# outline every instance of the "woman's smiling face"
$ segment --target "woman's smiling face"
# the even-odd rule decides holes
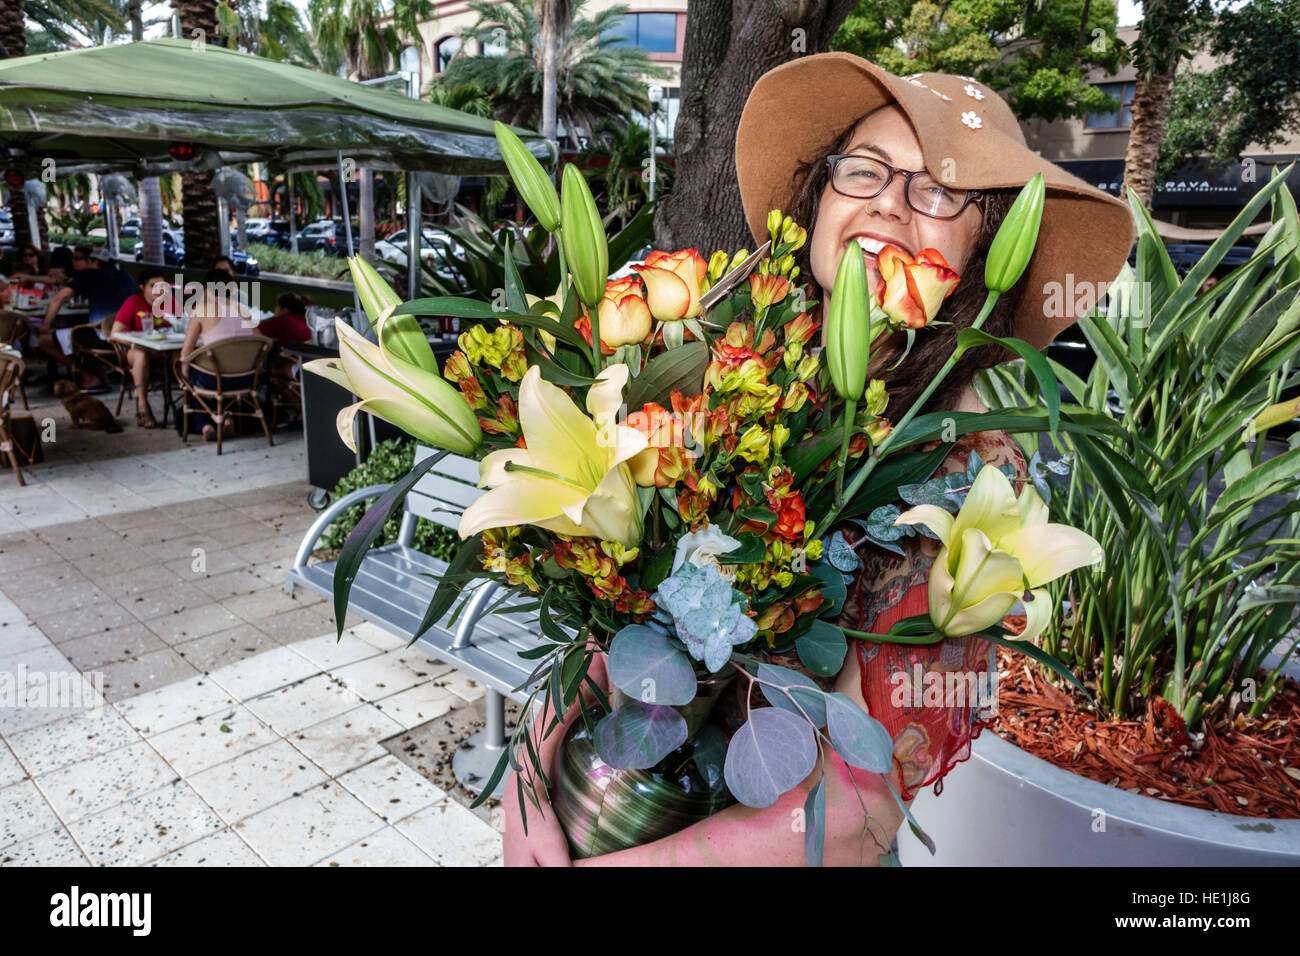
[[[954,220],[940,220],[914,211],[905,200],[905,176],[896,174],[885,190],[873,199],[861,199],[841,195],[828,183],[821,196],[816,223],[810,241],[810,263],[814,278],[825,292],[823,299],[828,299],[843,252],[858,236],[876,239],[894,245],[912,258],[925,247],[937,249],[957,273],[962,273],[975,248],[982,220],[981,208],[972,201]],[[840,152],[874,157],[900,169],[920,170],[925,168],[921,147],[904,113],[896,106],[887,106],[872,113],[857,124],[847,146]],[[879,281],[875,254],[863,252],[871,285]]]

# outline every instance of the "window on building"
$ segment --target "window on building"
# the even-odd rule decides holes
[[[451,60],[461,48],[462,42],[459,36],[449,36],[439,41],[435,47],[435,71],[442,74],[447,68]]]
[[[620,43],[637,47],[645,52],[658,53],[677,53],[677,15],[673,13],[632,13],[624,16],[621,25],[608,32],[606,36],[615,36],[621,38]]]
[[[1120,100],[1122,104],[1120,110],[1108,113],[1089,113],[1086,119],[1086,127],[1090,129],[1105,129],[1130,128],[1132,120],[1132,107],[1136,86],[1136,82],[1117,82],[1097,85],[1100,90]]]
[[[505,32],[504,29],[494,29],[492,33],[501,35],[501,41],[497,42],[496,40],[480,41],[480,46],[482,55],[489,56],[506,56],[509,51],[507,45],[504,41]]]

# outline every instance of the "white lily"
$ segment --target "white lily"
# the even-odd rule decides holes
[[[558,533],[619,542],[629,548],[641,544],[644,507],[628,461],[648,446],[645,436],[635,429],[614,422],[629,374],[626,364],[609,365],[588,390],[585,415],[564,390],[542,378],[538,366],[529,367],[519,386],[519,421],[527,448],[502,449],[488,454],[480,464],[480,487],[491,488],[466,509],[457,529],[462,539],[491,528],[530,524]]]
[[[981,468],[956,517],[938,506],[921,504],[901,514],[894,524],[925,524],[944,544],[930,571],[928,594],[931,618],[937,630],[948,636],[970,635],[1000,622],[1017,600],[1023,600],[1027,622],[1018,639],[1033,640],[1050,623],[1053,607],[1044,585],[1080,567],[1103,562],[1105,555],[1096,539],[1073,527],[1048,522],[1048,508],[1032,485],[1025,488],[1018,498],[1008,478],[994,466]]]

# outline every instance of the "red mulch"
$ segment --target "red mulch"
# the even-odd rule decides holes
[[[1100,721],[1077,709],[1073,697],[1042,678],[1041,669],[1025,656],[998,649],[999,687],[998,717],[993,729],[1002,738],[1050,763],[1096,781],[1179,804],[1236,815],[1282,819],[1300,819],[1300,684],[1288,679],[1259,719],[1240,714],[1202,723],[1203,740],[1189,739],[1156,709],[1142,720]]]

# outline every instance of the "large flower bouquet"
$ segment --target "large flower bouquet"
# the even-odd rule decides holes
[[[890,246],[877,254],[881,283],[869,290],[863,255],[853,246],[841,261],[823,331],[801,285],[793,254],[807,239],[805,230],[775,209],[768,218],[770,240],[755,253],[654,252],[627,277],[610,281],[603,224],[581,173],[566,165],[560,193],[517,138],[498,124],[498,139],[516,187],[538,220],[559,242],[565,280],[552,296],[523,288],[507,254],[503,295],[496,304],[451,296],[403,303],[362,260],[351,263],[361,302],[373,322],[373,341],[339,321],[340,357],[306,366],[354,391],[361,400],[340,415],[339,433],[351,443],[354,414],[364,408],[437,448],[479,460],[483,494],[464,511],[458,529],[463,540],[425,616],[425,628],[444,618],[474,579],[496,579],[516,598],[508,610],[535,610],[540,631],[530,703],[485,794],[510,765],[529,796],[552,784],[537,766],[537,740],[588,690],[600,705],[581,709],[584,734],[608,769],[687,772],[687,788],[764,808],[809,777],[832,749],[850,766],[885,775],[892,767],[893,742],[884,727],[845,694],[825,691],[816,679],[839,672],[851,638],[931,643],[947,636],[977,634],[1052,662],[1029,642],[1054,615],[1044,585],[1102,556],[1093,539],[1048,520],[1043,500],[1032,485],[1015,494],[1014,473],[971,460],[967,474],[931,478],[960,433],[1010,425],[1005,416],[962,414],[885,416],[888,399],[881,380],[865,381],[872,341],[890,329],[922,334],[960,278],[933,249],[912,259]],[[943,542],[929,583],[930,614],[902,620],[885,635],[849,631],[835,623],[864,544],[900,551],[898,539],[913,533]],[[1043,183],[1039,176],[1020,195],[989,254],[987,304],[921,403],[968,348],[995,341],[1021,354],[1038,381],[1045,405],[1015,416],[1015,427],[1061,428],[1057,383],[1042,355],[1022,341],[992,337],[979,329],[999,295],[1017,280],[1033,250],[1042,209]],[[440,370],[416,317],[422,314],[476,319]],[[742,681],[743,723],[728,732],[704,718],[720,682]],[[807,858],[821,861],[826,792],[819,782],[806,798]],[[433,459],[426,459],[375,508],[394,509]],[[610,695],[587,674],[597,652],[606,652]],[[368,542],[359,526],[340,558],[356,561]],[[1019,601],[1028,625],[1016,633],[1001,622]],[[853,547],[836,525],[852,521],[863,535]],[[937,438],[941,446],[924,453],[901,449]],[[336,595],[345,607],[349,578],[339,576]]]

